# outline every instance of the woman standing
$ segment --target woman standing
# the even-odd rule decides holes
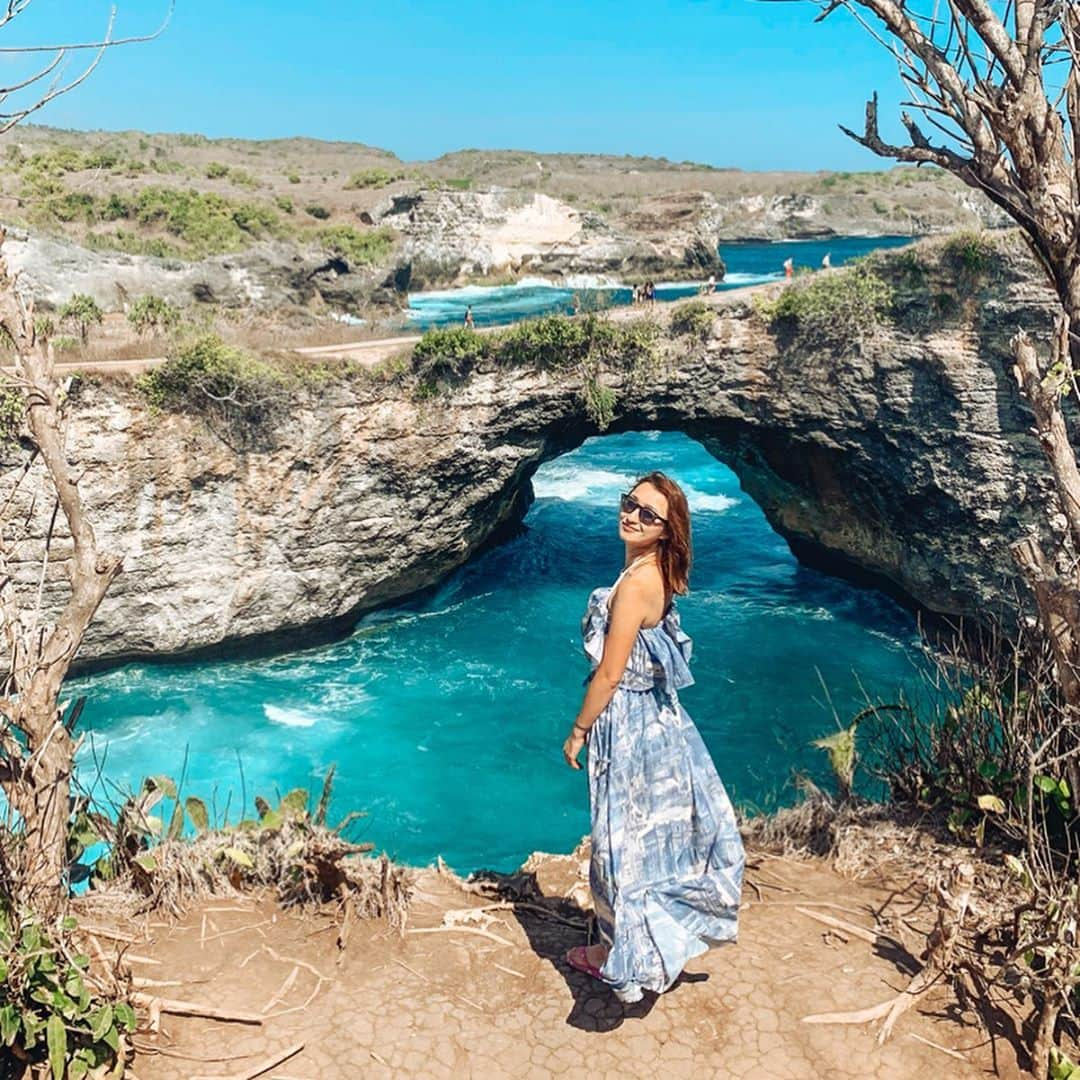
[[[608,984],[624,1003],[639,1001],[644,990],[663,992],[676,980],[687,961],[716,944],[735,939],[745,855],[729,799],[698,731],[678,700],[677,692],[694,682],[688,668],[692,641],[681,629],[673,597],[687,592],[691,554],[689,508],[681,488],[661,472],[651,472],[620,498],[619,534],[625,545],[625,567],[613,585],[592,591],[583,622],[584,647],[593,668],[582,707],[562,750],[573,769],[586,740],[592,829],[590,880],[601,943],[568,950],[567,963]]]

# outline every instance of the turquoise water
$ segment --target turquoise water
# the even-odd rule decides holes
[[[476,325],[499,325],[534,316],[553,313],[571,314],[575,291],[586,307],[592,301],[608,306],[625,306],[631,302],[632,290],[617,283],[602,287],[598,278],[582,277],[565,288],[555,287],[541,279],[524,279],[513,286],[497,287],[472,286],[463,288],[410,294],[407,320],[413,328],[461,324],[468,305],[472,306]],[[883,236],[879,237],[843,237],[820,241],[726,244],[719,249],[728,271],[718,291],[783,279],[783,263],[790,255],[796,268],[818,269],[826,253],[835,267],[875,250],[902,246],[913,242],[909,236]],[[699,282],[657,283],[657,299],[664,302],[697,295]]]
[[[347,641],[266,659],[181,665],[137,664],[72,683],[68,689],[90,695],[80,726],[89,733],[80,756],[80,778],[99,797],[161,771],[184,779],[185,793],[199,795],[236,820],[241,797],[250,814],[253,794],[315,787],[331,762],[339,766],[331,819],[360,808],[370,813],[349,832],[407,863],[424,864],[441,854],[455,869],[514,868],[532,849],[569,850],[588,829],[586,777],[562,763],[561,744],[579,705],[587,666],[580,649],[579,623],[589,589],[615,579],[624,559],[616,528],[616,499],[637,473],[659,466],[684,483],[693,509],[696,559],[692,594],[680,602],[685,627],[695,640],[695,684],[682,695],[736,801],[763,808],[792,796],[784,785],[795,767],[825,778],[824,757],[807,742],[834,728],[818,679],[818,669],[844,718],[862,705],[853,672],[870,692],[889,698],[915,680],[916,636],[912,618],[889,600],[800,567],[728,470],[687,437],[672,433],[635,433],[599,438],[541,468],[533,481],[537,496],[519,536],[462,567],[424,600],[367,615]]]

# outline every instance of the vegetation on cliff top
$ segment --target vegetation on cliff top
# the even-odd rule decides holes
[[[614,420],[617,392],[601,380],[605,371],[616,371],[628,376],[631,386],[643,376],[658,359],[659,328],[652,320],[641,319],[618,322],[590,314],[572,318],[558,314],[525,321],[499,333],[483,335],[466,328],[440,328],[427,331],[412,352],[412,367],[417,381],[417,397],[425,400],[446,391],[485,361],[500,367],[527,368],[577,373],[582,380],[581,397],[586,413],[602,431]]]

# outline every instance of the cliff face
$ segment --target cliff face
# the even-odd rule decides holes
[[[711,273],[722,276],[724,267],[717,252],[719,237],[708,221],[712,198],[697,193],[672,200],[663,213],[644,216],[619,229],[597,212],[583,211],[548,195],[495,189],[483,192],[422,191],[395,197],[377,220],[403,234],[404,242],[399,258],[411,290],[485,275],[528,274],[558,279],[581,275],[610,275],[617,279],[647,275],[702,278]]]
[[[68,441],[94,522],[109,547],[124,554],[125,570],[105,599],[81,653],[84,661],[262,645],[343,631],[363,611],[432,585],[525,511],[533,471],[598,431],[582,409],[577,374],[482,368],[441,396],[418,402],[408,384],[357,377],[312,384],[263,449],[236,454],[194,416],[149,414],[137,391],[106,383],[80,388]],[[895,254],[878,264],[896,285],[895,319],[862,346],[834,352],[793,348],[743,300],[717,297],[715,322],[708,340],[667,337],[663,363],[641,386],[604,374],[619,395],[613,429],[679,429],[695,437],[736,471],[744,485],[800,556],[878,583],[932,611],[955,615],[1009,607],[1014,572],[1006,545],[1040,521],[1048,487],[1039,449],[1008,371],[1007,338],[1018,324],[1040,333],[1048,326],[1049,297],[1019,253],[999,251],[987,279],[958,286],[947,304],[948,276],[932,255]],[[39,571],[32,540],[21,548],[16,578],[34,589]],[[61,542],[49,567],[45,606],[56,605],[63,591]],[[39,505],[34,521],[40,538],[50,508]],[[914,273],[919,258],[936,267],[926,278]]]

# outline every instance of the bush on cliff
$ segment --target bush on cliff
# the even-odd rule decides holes
[[[671,319],[670,328],[673,335],[692,337],[706,341],[711,334],[715,319],[715,312],[708,304],[700,300],[696,300],[679,305],[675,310]]]
[[[140,377],[138,384],[153,407],[202,415],[214,430],[231,445],[244,445],[254,441],[289,404],[291,380],[284,371],[224,342],[215,335],[204,335],[187,344],[162,364]]]
[[[463,378],[468,375],[479,361],[489,355],[490,341],[471,329],[460,327],[447,327],[428,330],[413,349],[413,367],[421,383],[428,384]]]
[[[337,224],[323,227],[314,233],[314,239],[328,250],[343,257],[352,266],[360,266],[377,262],[385,257],[393,247],[396,238],[394,232],[388,228],[362,230],[348,224]]]
[[[857,264],[838,272],[813,275],[784,289],[774,301],[755,299],[755,311],[773,327],[788,334],[788,343],[809,347],[831,347],[843,351],[860,345],[890,312],[893,300],[893,288],[865,264]]]

